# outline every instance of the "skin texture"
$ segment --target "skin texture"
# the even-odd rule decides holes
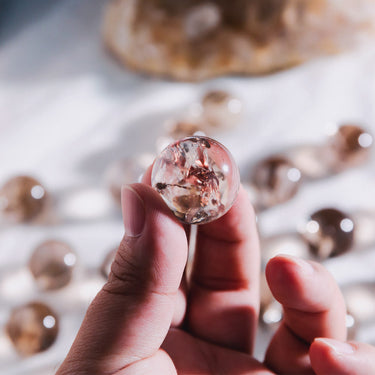
[[[285,256],[278,256],[270,261],[266,270],[267,281],[274,296],[284,307],[285,317],[269,346],[264,363],[252,358],[259,305],[259,277],[260,261],[259,246],[254,213],[245,192],[241,189],[236,202],[228,213],[216,221],[199,227],[196,252],[190,280],[186,281],[184,270],[188,253],[187,228],[178,222],[157,193],[149,187],[150,169],[144,177],[143,184],[135,184],[122,190],[125,235],[119,247],[108,281],[90,306],[78,334],[68,355],[58,371],[57,375],[78,374],[114,374],[118,375],[159,374],[239,374],[317,374],[367,374],[375,372],[373,347],[352,343],[353,353],[342,355],[332,348],[346,338],[345,319],[345,308],[341,294],[332,277],[321,265]]]

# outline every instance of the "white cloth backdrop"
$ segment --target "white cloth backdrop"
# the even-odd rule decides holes
[[[11,308],[33,299],[46,301],[61,315],[60,334],[55,345],[47,352],[20,361],[2,330],[0,336],[0,373],[10,375],[52,373],[64,357],[78,328],[87,305],[103,282],[96,270],[105,254],[120,241],[123,232],[120,214],[106,193],[103,175],[106,165],[112,160],[138,152],[153,151],[156,137],[162,134],[161,124],[169,117],[198,99],[209,88],[227,89],[244,100],[245,114],[242,123],[232,132],[218,136],[231,150],[243,171],[261,157],[294,145],[323,141],[331,123],[351,121],[362,123],[375,134],[375,48],[315,61],[293,69],[264,77],[248,78],[222,78],[198,84],[168,82],[135,74],[120,67],[104,50],[100,35],[101,15],[106,2],[98,0],[67,0],[50,3],[42,13],[28,5],[28,14],[18,18],[29,21],[24,27],[8,24],[3,16],[5,35],[0,39],[0,182],[15,174],[24,173],[38,177],[58,201],[60,224],[46,226],[36,225],[3,226],[0,230],[0,330],[4,326]],[[331,178],[304,185],[297,197],[289,203],[263,213],[259,219],[260,231],[265,235],[294,230],[308,214],[321,207],[332,206],[349,211],[375,208],[375,164],[373,156],[370,164]],[[59,292],[40,294],[35,288],[25,267],[33,247],[46,238],[60,238],[72,244],[79,257],[79,268],[73,284]],[[375,246],[366,252],[350,254],[326,263],[340,284],[351,281],[375,278]],[[256,355],[262,356],[268,334],[260,331]],[[375,331],[362,333],[362,340],[374,341]]]

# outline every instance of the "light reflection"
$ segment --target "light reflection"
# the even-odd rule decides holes
[[[49,329],[54,327],[56,323],[56,319],[51,315],[48,315],[44,317],[43,322],[43,326]]]
[[[358,141],[359,145],[364,148],[368,148],[372,145],[373,141],[373,137],[368,133],[363,133],[359,136]]]
[[[44,188],[40,185],[36,185],[31,188],[31,195],[33,198],[38,200],[43,198],[45,194],[45,192]]]
[[[298,182],[301,178],[301,173],[299,169],[295,168],[290,168],[287,173],[287,176],[290,181],[294,182]]]
[[[319,232],[320,226],[318,222],[314,220],[310,220],[306,225],[306,230],[308,233],[315,234]]]
[[[74,266],[76,262],[76,255],[73,253],[67,253],[66,255],[65,253],[64,259],[64,263],[68,266]]]
[[[267,307],[262,316],[262,319],[264,323],[268,325],[275,324],[279,323],[282,319],[283,315],[281,306],[278,302],[274,301]]]
[[[344,218],[340,223],[340,227],[342,230],[343,231],[347,233],[352,232],[354,228],[354,224],[353,221],[348,218]]]

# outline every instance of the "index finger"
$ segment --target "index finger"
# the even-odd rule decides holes
[[[254,211],[250,203],[246,191],[241,187],[237,198],[232,208],[222,217],[215,221],[198,227],[197,245],[193,267],[189,300],[189,326],[192,332],[199,337],[211,342],[247,352],[252,352],[259,307],[259,280],[260,262],[259,245]]]

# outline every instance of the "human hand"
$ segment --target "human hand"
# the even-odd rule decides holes
[[[57,374],[114,374],[119,375],[158,374],[263,374],[345,374],[358,375],[375,373],[374,348],[360,344],[342,345],[346,337],[344,302],[336,283],[321,265],[285,256],[278,256],[268,263],[266,274],[271,291],[284,308],[284,319],[269,345],[264,364],[252,357],[259,307],[259,248],[254,214],[245,192],[241,189],[236,202],[228,213],[216,221],[199,227],[195,257],[191,278],[188,284],[184,276],[188,247],[185,228],[178,222],[157,193],[149,187],[149,172],[144,179],[145,184],[135,184],[122,190],[124,221],[126,232],[115,258],[109,279],[90,306],[72,348]],[[314,340],[318,337],[330,338]]]

